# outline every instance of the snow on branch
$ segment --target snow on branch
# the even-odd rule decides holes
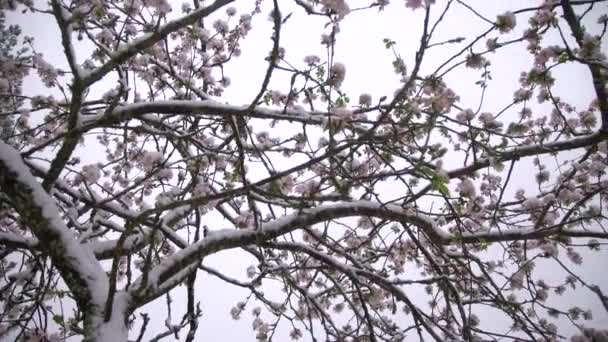
[[[11,202],[39,240],[45,242],[40,244],[40,248],[50,255],[68,285],[74,292],[79,302],[86,303],[100,304],[107,293],[108,280],[106,274],[90,249],[80,244],[74,235],[65,224],[61,216],[59,209],[50,195],[44,190],[39,182],[33,176],[17,151],[6,143],[0,141],[0,183],[4,192],[11,196]]]

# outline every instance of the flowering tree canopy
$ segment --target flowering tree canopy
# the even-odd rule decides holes
[[[608,7],[605,0],[521,1],[504,1],[493,14],[468,0],[263,0],[249,1],[219,0],[6,0],[0,1],[0,339],[35,341],[63,340],[109,341],[177,339],[195,342],[207,315],[223,315],[228,320],[250,320],[249,336],[258,340],[367,341],[560,341],[608,341],[608,331],[602,329],[608,318],[608,282],[589,275],[589,264],[606,256],[608,196],[608,63],[601,47],[607,41]],[[374,28],[391,11],[416,24],[377,36],[360,38],[358,51],[344,55],[340,48],[349,42],[349,21]],[[243,292],[242,300],[216,312],[205,311],[206,299],[233,289]],[[388,58],[366,61],[366,68],[351,68],[353,57],[365,58],[372,49]],[[315,46],[304,46],[292,38],[294,29],[316,40]],[[211,277],[224,283],[214,294],[201,290]],[[493,76],[503,71],[514,76],[513,82],[494,82]],[[150,305],[165,324],[151,325]],[[469,22],[482,30],[461,36]],[[212,261],[214,255],[238,256],[222,262]],[[245,97],[229,89],[250,89]],[[46,20],[50,25],[26,32]],[[261,59],[246,60],[262,50]]]

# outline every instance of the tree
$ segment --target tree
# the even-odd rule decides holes
[[[233,286],[248,291],[245,299],[220,314],[251,318],[255,337],[261,340],[288,338],[337,341],[498,340],[555,341],[572,336],[573,341],[607,341],[608,333],[593,321],[591,308],[600,321],[608,312],[606,285],[584,277],[585,262],[606,256],[608,193],[608,64],[602,49],[608,22],[604,0],[545,1],[488,15],[462,0],[350,1],[340,0],[244,1],[231,8],[232,0],[170,2],[166,0],[1,1],[0,121],[2,126],[0,148],[0,297],[0,337],[31,341],[75,338],[93,342],[172,338],[194,341],[207,294],[199,288],[201,274],[224,280],[226,292]],[[353,17],[368,18],[399,9],[416,18],[417,45],[410,54],[400,41],[405,33],[388,32],[381,42],[399,80],[394,93],[356,95],[346,87],[348,61],[338,60],[344,25]],[[268,14],[272,39],[255,41],[266,54],[265,67],[234,74],[230,66],[248,53],[243,44],[255,25],[262,27]],[[317,24],[323,32],[320,45],[327,57],[288,55],[295,42],[283,40],[288,28],[310,29]],[[39,53],[44,36],[26,36],[21,31],[40,18],[52,19],[57,33],[56,57]],[[558,82],[573,70],[588,83],[588,103],[575,105]],[[454,26],[445,40],[444,25],[454,10],[467,15],[458,20],[480,21],[485,29],[476,36],[460,37]],[[502,67],[519,76],[519,89],[500,98],[486,97],[496,86],[491,77]],[[247,279],[207,262],[208,256],[238,249]],[[227,96],[230,84],[251,84],[254,77],[264,77],[245,106]],[[151,327],[141,308],[148,304],[161,306],[167,327]],[[462,71],[474,85],[475,100],[459,98],[471,89],[451,89],[452,76]],[[527,58],[526,70],[490,63],[514,51]],[[593,304],[575,303],[559,295],[584,292],[593,297]],[[370,62],[368,70],[348,69],[348,74],[369,73],[385,65]],[[171,301],[171,292],[186,291],[184,303]],[[378,85],[364,85],[371,94]]]

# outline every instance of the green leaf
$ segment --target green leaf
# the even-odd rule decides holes
[[[384,44],[386,49],[389,49],[397,43],[388,38],[384,38],[383,41]]]
[[[436,174],[434,174],[431,179],[431,186],[433,190],[439,191],[442,195],[446,196],[450,196],[450,193],[448,188],[446,184],[445,178],[440,176]]]
[[[490,245],[490,243],[484,239],[480,239],[480,249],[485,251],[486,250],[487,250]]]
[[[281,193],[281,188],[280,184],[278,180],[271,181],[268,187],[268,192],[272,193],[270,194],[280,195]]]
[[[54,315],[53,316],[52,318],[55,323],[59,324],[63,324],[64,318],[62,315],[56,315],[58,314]]]

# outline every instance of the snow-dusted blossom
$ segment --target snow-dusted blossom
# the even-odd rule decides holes
[[[506,12],[506,13],[497,16],[496,23],[496,25],[498,29],[501,33],[507,33],[514,29],[516,25],[516,18],[514,13],[510,12]]]
[[[509,280],[511,287],[515,289],[520,289],[523,287],[525,274],[523,270],[524,269],[519,270],[513,274]]]
[[[262,132],[258,133],[256,139],[261,146],[261,147],[265,148],[269,148],[279,142],[275,139],[272,139],[269,134],[270,133],[263,131],[265,132]]]
[[[559,191],[558,198],[567,204],[579,202],[583,197],[583,196],[580,189],[575,188],[572,183],[567,184],[564,188]]]
[[[303,334],[301,330],[297,328],[293,328],[290,332],[290,338],[293,340],[299,340],[302,336],[303,338]]]
[[[304,62],[309,66],[313,66],[319,63],[320,63],[321,59],[318,56],[314,55],[308,55],[304,57]]]
[[[231,6],[226,9],[226,12],[228,16],[232,16],[236,15],[237,11],[235,7]]]
[[[173,176],[173,172],[171,169],[167,168],[163,168],[157,173],[157,177],[160,179],[169,181]]]
[[[344,64],[342,63],[338,62],[334,63],[330,71],[330,73],[329,78],[327,82],[328,84],[337,88],[341,88],[340,87],[345,78],[346,68]]]
[[[158,195],[157,196],[155,200],[155,206],[157,207],[161,207],[169,204],[170,202],[171,204],[171,195],[167,193],[162,193]]]
[[[537,210],[541,208],[543,204],[541,200],[535,197],[530,197],[523,202],[523,207],[528,210]]]
[[[588,129],[592,129],[596,126],[597,122],[597,118],[595,114],[593,112],[589,111],[583,111],[578,113],[580,122],[584,127]]]
[[[252,265],[251,265],[246,269],[246,273],[248,278],[252,278],[256,275],[257,271],[257,270],[256,266]]]
[[[245,309],[246,303],[242,302],[238,302],[235,306],[231,308],[230,313],[233,319],[236,320],[240,319],[240,316],[244,309]]]
[[[272,105],[279,105],[286,104],[287,102],[288,96],[277,90],[270,90],[268,93],[268,97],[270,100]]]
[[[381,11],[387,6],[390,4],[390,0],[377,0],[376,3],[377,6],[379,6],[379,10]]]
[[[337,20],[343,19],[350,11],[349,7],[345,0],[320,0],[321,5],[322,4],[325,11],[330,12],[337,15]]]
[[[498,38],[488,38],[486,42],[486,47],[489,51],[493,51],[500,47],[500,44],[497,42]]]
[[[551,257],[557,257],[558,253],[558,249],[555,243],[553,242],[544,242],[546,243],[542,243],[539,247],[543,253],[543,256],[548,258]]]
[[[393,65],[395,74],[400,75],[405,77],[407,74],[407,67],[403,58],[399,57],[393,61]],[[407,79],[403,79],[402,83],[407,83]]]
[[[541,27],[551,23],[555,20],[555,12],[552,11],[551,7],[546,5],[539,9],[534,16],[529,19],[529,21],[532,26]]]
[[[252,24],[252,19],[251,15],[247,14],[242,14],[240,17],[239,21],[240,25],[240,32],[239,30],[240,35],[244,37],[251,29],[252,27],[251,22]]]
[[[224,87],[229,87],[231,85],[231,81],[230,77],[226,76],[224,76],[220,81],[221,85]]]
[[[89,164],[91,165],[87,165],[83,166],[82,171],[82,176],[83,180],[89,184],[95,183],[99,180],[101,176],[101,172],[98,164]]]
[[[111,103],[119,94],[119,90],[116,88],[112,88],[110,89],[102,95],[102,100],[107,103]]]
[[[21,110],[20,113],[19,117],[17,120],[17,124],[22,128],[27,128],[30,117],[30,111],[28,110]]]
[[[156,9],[157,13],[161,14],[165,14],[170,13],[172,9],[170,5],[167,0],[144,0],[147,5],[152,7]]]
[[[192,5],[188,2],[183,2],[182,5],[181,9],[183,13],[190,13],[192,10]]]
[[[53,87],[56,83],[57,78],[59,75],[58,70],[56,69],[50,64],[43,59],[41,54],[34,54],[32,57],[32,61],[36,69],[39,76],[43,82],[48,88]]]
[[[288,175],[278,180],[279,189],[283,192],[285,193],[289,193],[293,190],[295,183],[294,184],[294,179],[292,175]]]
[[[439,113],[448,111],[455,102],[459,100],[459,96],[456,95],[452,89],[448,88],[444,82],[440,80],[433,79],[425,82],[423,89],[424,94],[429,96],[422,98],[422,104],[430,107],[428,110]]]
[[[141,154],[140,160],[144,170],[148,171],[152,170],[154,166],[161,162],[163,157],[162,153],[160,152],[153,151],[153,152],[146,151]]]
[[[435,162],[435,172],[437,176],[441,177],[443,181],[449,181],[449,177],[447,172],[443,167],[443,160],[439,159]]]
[[[124,30],[125,34],[129,36],[136,36],[138,31],[136,26],[131,24],[126,24]]]
[[[472,109],[466,109],[466,110],[459,112],[456,116],[456,120],[463,123],[472,120],[475,116],[475,114]]]
[[[502,127],[503,126],[502,122],[497,121],[493,114],[491,113],[481,113],[479,117],[479,121],[481,122],[483,127],[486,129],[494,131],[499,131]]]
[[[572,262],[577,265],[581,265],[583,262],[582,256],[572,248],[567,248],[567,255],[571,262]]]
[[[542,183],[548,181],[550,177],[550,173],[549,172],[545,170],[540,170],[535,176],[537,183]]]
[[[206,182],[199,178],[199,180],[193,190],[193,195],[198,196],[206,196],[212,193],[212,189],[210,185]]]
[[[350,110],[344,107],[336,107],[331,110],[332,116],[337,119],[342,120],[348,120],[353,118],[353,114],[352,110]]]
[[[372,97],[370,94],[364,93],[365,94],[361,94],[359,98],[359,104],[362,106],[367,107],[371,106],[372,102]]]
[[[319,183],[315,180],[310,180],[303,183],[298,184],[294,189],[295,192],[304,196],[310,196],[317,192],[319,187]]]
[[[335,41],[332,35],[322,34],[321,37],[321,44],[328,46],[331,46]]]
[[[476,195],[476,189],[474,184],[470,179],[466,178],[461,181],[457,187],[458,192],[459,191],[461,196],[470,198],[474,198]]]
[[[125,0],[123,7],[126,12],[130,15],[134,15],[141,11],[143,5],[141,1],[142,0]],[[89,12],[87,11],[83,11],[83,13]]]
[[[483,56],[479,54],[472,53],[466,56],[465,66],[474,69],[480,69],[488,65],[489,63]]]
[[[544,48],[539,51],[538,52],[535,56],[535,64],[538,65],[543,65],[553,58],[555,58],[558,56],[557,51],[555,48],[549,47],[548,48]]]
[[[473,314],[471,314],[471,316],[469,318],[469,324],[474,327],[479,325],[480,321],[479,317],[477,315]]]
[[[251,228],[254,224],[254,214],[250,212],[246,212],[248,213],[243,213],[235,218],[235,225],[239,228],[245,229],[247,228]]]
[[[584,320],[591,320],[593,319],[593,315],[591,309],[588,309],[582,313],[582,316]],[[596,340],[591,340],[594,341]]]
[[[96,34],[96,37],[99,42],[106,45],[110,45],[111,44],[114,37],[114,33],[108,28],[104,28]]]
[[[424,6],[429,6],[435,2],[435,0],[406,0],[405,5],[408,8],[415,10]]]
[[[591,162],[589,166],[589,175],[592,177],[599,177],[606,173],[607,164],[608,164],[604,159],[603,161],[601,155],[597,155],[593,157]]]
[[[520,102],[525,101],[530,99],[532,95],[532,91],[528,89],[522,89],[519,89],[514,93],[513,98],[514,102]]]
[[[229,30],[229,27],[227,22],[223,20],[219,19],[213,23],[213,28],[219,33],[223,35],[227,34]]]

